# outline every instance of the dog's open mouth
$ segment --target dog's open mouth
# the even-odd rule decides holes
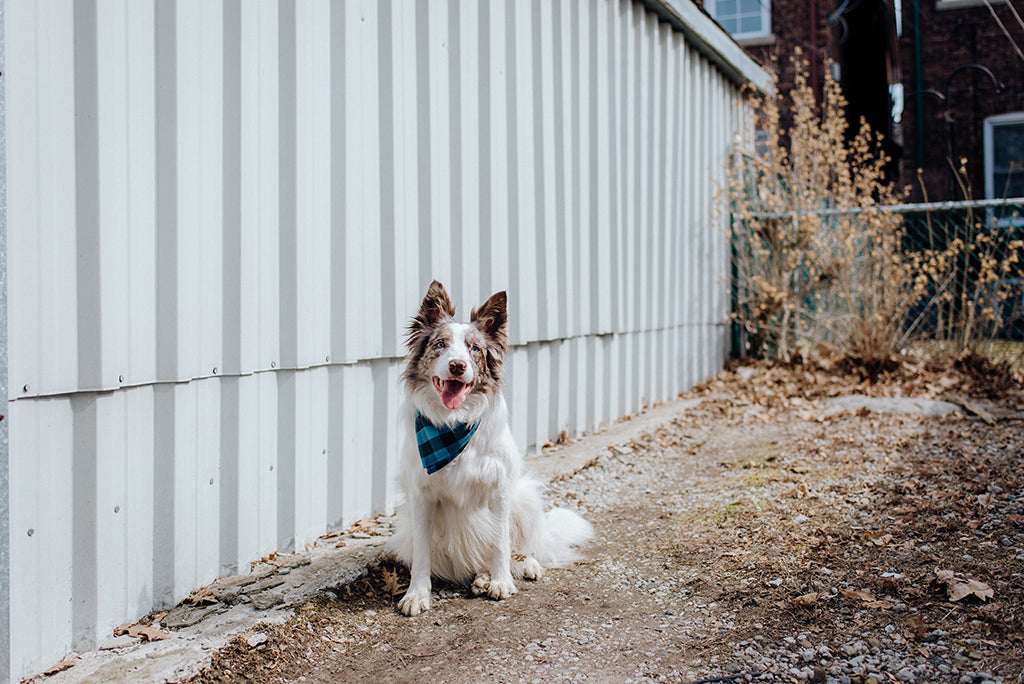
[[[435,388],[440,395],[443,403],[448,409],[453,410],[457,409],[462,406],[469,392],[471,385],[454,379],[442,380],[436,376],[433,379]]]

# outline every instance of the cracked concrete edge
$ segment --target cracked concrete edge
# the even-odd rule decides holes
[[[254,608],[252,601],[204,612],[204,617],[194,624],[174,630],[170,639],[151,642],[135,642],[131,646],[73,654],[75,666],[47,677],[36,676],[50,684],[86,684],[115,681],[176,682],[190,677],[208,664],[213,654],[237,636],[258,628],[261,623],[281,623],[293,616],[295,607],[325,590],[350,583],[364,574],[368,566],[381,555],[387,534],[364,539],[343,533],[297,554],[276,557],[283,567],[279,568],[260,562],[249,575],[219,578],[207,586],[215,590],[233,584],[256,584],[266,577],[275,575],[285,581],[267,588],[254,596],[277,592],[281,595],[272,597],[273,606],[261,610]],[[678,399],[650,408],[613,424],[597,433],[587,434],[569,444],[526,456],[527,469],[546,482],[573,475],[607,455],[610,447],[629,445],[633,440],[699,405],[702,399]],[[382,518],[382,525],[388,528],[393,520],[392,516]],[[347,542],[343,548],[334,547],[338,539]]]

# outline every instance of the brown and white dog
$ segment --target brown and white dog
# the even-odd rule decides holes
[[[523,456],[516,447],[509,427],[506,403],[503,394],[503,360],[508,348],[506,292],[496,293],[471,314],[469,323],[455,322],[455,309],[442,284],[434,280],[409,328],[407,365],[403,375],[408,397],[401,412],[405,440],[400,459],[399,484],[406,501],[399,507],[399,526],[389,546],[393,554],[411,568],[410,586],[398,605],[403,614],[414,616],[430,608],[431,576],[466,585],[472,582],[473,593],[503,600],[516,592],[515,579],[539,579],[546,568],[563,566],[579,558],[574,548],[592,538],[592,526],[574,512],[557,508],[544,512],[541,483],[523,473]]]

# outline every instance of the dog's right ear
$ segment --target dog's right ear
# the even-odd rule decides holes
[[[434,279],[429,287],[418,312],[409,324],[407,344],[410,348],[414,348],[420,339],[429,336],[429,332],[436,326],[438,322],[446,318],[453,318],[455,314],[455,307],[452,303],[442,283]]]

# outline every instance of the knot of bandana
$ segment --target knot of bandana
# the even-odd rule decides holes
[[[415,422],[417,443],[422,464],[429,474],[436,472],[455,460],[464,449],[479,426],[479,423],[468,425],[460,422],[452,427],[439,427],[432,424],[421,414],[417,412]]]

